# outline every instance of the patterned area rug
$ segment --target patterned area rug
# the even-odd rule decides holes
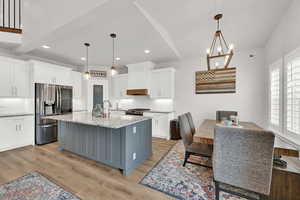
[[[26,174],[26,175],[10,182],[0,186],[0,200],[80,200],[79,198],[70,193],[66,191],[43,176],[37,172]]]
[[[197,200],[215,200],[214,190],[213,175],[212,170],[207,168],[192,164],[187,163],[186,167],[182,167],[184,156],[184,148],[183,144],[180,140],[167,154],[139,183],[166,194],[176,199]],[[220,197],[221,200],[241,200],[244,199],[227,193],[221,192]],[[190,161],[197,162],[201,162],[204,164],[209,164],[207,159],[196,157],[191,157]]]

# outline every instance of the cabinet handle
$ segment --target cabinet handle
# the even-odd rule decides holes
[[[15,96],[18,96],[18,91],[16,86],[15,89]]]
[[[22,126],[23,125],[19,124],[19,131],[22,131]]]
[[[18,125],[16,125],[15,128],[16,131],[18,131]]]

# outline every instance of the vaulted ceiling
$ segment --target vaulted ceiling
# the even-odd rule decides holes
[[[112,60],[112,42],[109,34],[113,32],[118,34],[116,46],[117,57],[122,59],[117,63],[121,65],[147,60],[151,60],[155,62],[162,62],[191,57],[200,56],[210,45],[216,26],[213,16],[219,11],[225,15],[221,22],[221,27],[227,41],[234,44],[237,50],[250,49],[260,47],[264,47],[270,35],[292,1],[290,0],[267,0],[191,0],[186,1],[180,0],[95,0],[83,1],[61,0],[42,1],[36,0],[24,0],[23,20],[24,34],[22,45],[15,48],[18,53],[40,57],[73,65],[81,65],[85,64],[80,58],[85,56],[84,42],[91,42],[90,59],[92,65],[110,65]],[[45,44],[51,47],[49,50],[40,47]],[[144,54],[145,49],[151,50],[151,54]]]

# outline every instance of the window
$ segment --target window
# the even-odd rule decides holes
[[[278,68],[274,68],[276,69],[271,70],[270,75],[270,121],[273,126],[275,126],[279,127],[280,125],[280,69]]]
[[[285,56],[281,59],[274,63],[269,66],[269,123],[269,127],[276,132],[283,134],[287,136],[287,138],[291,138],[295,141],[300,141],[300,48],[299,48]]]
[[[296,58],[291,61],[287,64],[286,71],[286,126],[287,130],[293,133],[300,134],[300,58]]]

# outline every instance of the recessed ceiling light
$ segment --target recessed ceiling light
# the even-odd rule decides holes
[[[150,52],[150,50],[146,50],[148,49],[144,50],[144,53],[149,54]]]
[[[119,56],[118,58],[117,56],[116,60],[120,60]]]
[[[81,60],[84,61],[87,59],[85,57],[81,57]]]
[[[47,45],[45,45],[41,46],[45,49],[49,49],[51,47]]]

